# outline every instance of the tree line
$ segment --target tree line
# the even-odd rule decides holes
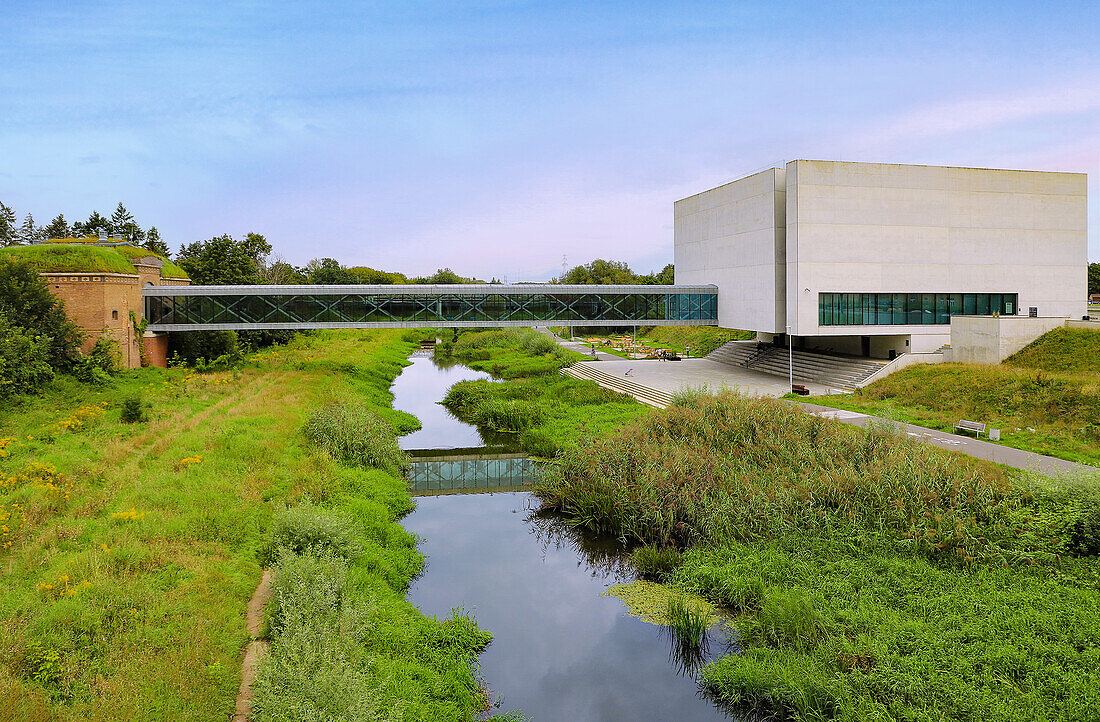
[[[30,212],[26,214],[21,224],[17,224],[15,210],[0,201],[0,247],[22,245],[50,239],[81,238],[98,235],[101,230],[110,235],[120,236],[133,244],[164,256],[169,256],[168,245],[161,239],[159,231],[154,225],[145,231],[138,223],[121,201],[109,218],[94,210],[86,220],[69,223],[62,212],[44,226],[38,225]]]

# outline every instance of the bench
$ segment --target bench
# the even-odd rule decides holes
[[[794,384],[791,388],[792,388],[792,393],[803,396],[809,395],[809,389],[803,385]]]
[[[976,439],[983,432],[986,430],[986,424],[982,423],[965,420],[961,420],[954,425],[955,431],[969,431],[974,433]]]

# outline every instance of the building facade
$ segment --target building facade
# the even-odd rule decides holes
[[[141,367],[141,352],[143,345],[150,365],[162,366],[166,364],[167,336],[163,334],[143,333],[140,340],[130,314],[134,313],[139,322],[145,317],[142,290],[145,286],[176,285],[190,285],[189,279],[162,277],[163,261],[155,256],[134,259],[130,261],[137,273],[131,274],[92,272],[61,272],[41,273],[52,291],[64,304],[66,314],[86,333],[82,351],[88,353],[100,337],[107,336],[118,342],[121,355],[120,364],[125,368]]]
[[[955,316],[1016,316],[1079,318],[1086,313],[1086,174],[797,160],[678,201],[674,205],[676,283],[715,283],[719,288],[719,325],[757,331],[759,339],[784,343],[788,333],[795,346],[884,358],[902,353],[931,351],[950,341],[950,319]]]

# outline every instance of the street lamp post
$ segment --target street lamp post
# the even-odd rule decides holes
[[[789,354],[789,382],[792,392],[793,390],[793,345],[791,335],[791,326],[787,324],[786,331]]]

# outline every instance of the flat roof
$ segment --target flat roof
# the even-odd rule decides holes
[[[717,286],[712,284],[692,285],[575,285],[541,284],[504,285],[496,284],[378,284],[374,285],[310,285],[146,286],[143,290],[143,296],[190,296],[253,295],[275,296],[290,295],[521,295],[546,294],[550,295],[569,294],[717,294]]]

